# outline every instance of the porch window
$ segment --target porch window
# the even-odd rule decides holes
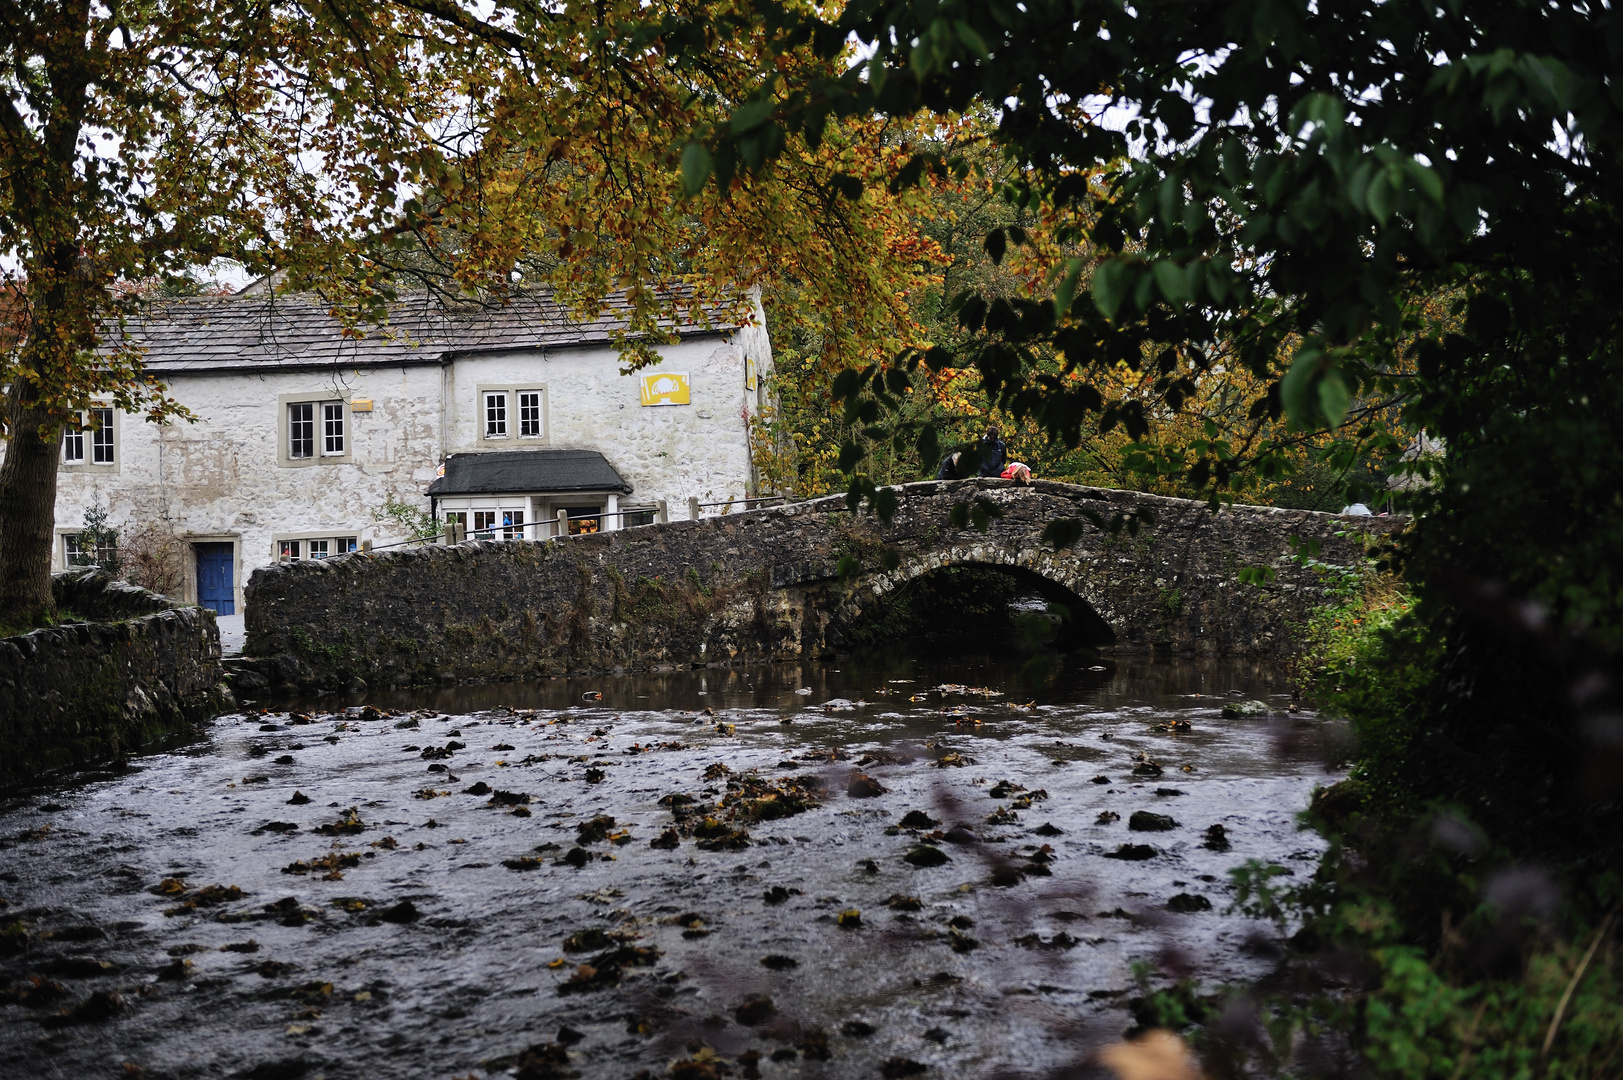
[[[568,535],[575,535],[600,532],[601,526],[601,506],[587,506],[585,507],[564,507],[568,520]]]

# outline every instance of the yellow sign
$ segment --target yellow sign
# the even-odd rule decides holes
[[[687,373],[667,372],[654,372],[641,376],[641,406],[690,405],[689,377]]]

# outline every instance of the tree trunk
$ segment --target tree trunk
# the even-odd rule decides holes
[[[34,405],[32,387],[20,378],[11,385],[5,401],[10,437],[0,469],[0,625],[29,627],[54,610],[51,583],[59,441],[54,424],[49,438],[41,439],[40,428],[50,417]]]

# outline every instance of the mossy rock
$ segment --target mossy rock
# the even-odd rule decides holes
[[[1274,710],[1264,702],[1254,699],[1231,702],[1223,706],[1221,712],[1222,718],[1264,718],[1272,715]]]
[[[1130,816],[1128,826],[1131,831],[1168,831],[1179,827],[1179,823],[1170,816],[1146,811],[1136,811]]]

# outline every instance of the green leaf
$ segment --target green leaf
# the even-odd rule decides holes
[[[1128,265],[1123,259],[1116,258],[1104,261],[1095,268],[1091,282],[1091,289],[1096,306],[1109,319],[1114,320],[1125,298],[1130,283]],[[1076,286],[1072,275],[1079,276],[1082,259],[1074,259],[1067,279],[1071,281],[1070,290],[1073,294]],[[1062,306],[1060,294],[1056,293],[1056,315],[1069,308],[1069,295]]]
[[[1006,251],[1007,240],[1004,230],[1000,228],[993,230],[986,235],[983,245],[984,249],[995,265],[1000,265]]]
[[[712,172],[712,160],[709,150],[700,142],[692,141],[685,146],[681,156],[681,178],[685,194],[690,197],[700,193]]]
[[[898,497],[895,489],[891,487],[884,487],[870,498],[870,504],[873,511],[882,521],[888,523],[893,519],[898,507]]]
[[[1292,426],[1304,430],[1318,428],[1319,406],[1316,395],[1316,388],[1320,370],[1326,359],[1323,350],[1310,345],[1300,352],[1280,384],[1281,398]]]
[[[1370,182],[1365,194],[1366,204],[1369,212],[1381,226],[1385,226],[1395,212],[1397,199],[1397,194],[1389,178],[1387,170],[1383,169],[1378,171]]]
[[[1341,371],[1335,367],[1330,367],[1323,374],[1318,385],[1318,400],[1327,426],[1333,429],[1340,426],[1346,415],[1351,399],[1351,392]]]
[[[736,136],[750,131],[764,123],[772,114],[775,104],[770,98],[745,103],[734,110],[731,120],[731,130]]]
[[[966,22],[962,20],[953,20],[953,29],[957,38],[976,58],[984,60],[990,58],[990,51],[984,39]]]
[[[1189,299],[1188,284],[1183,268],[1179,267],[1173,260],[1156,260],[1152,265],[1152,271],[1158,288],[1168,303],[1176,309],[1181,309]]]
[[[1056,551],[1072,546],[1080,540],[1083,534],[1083,521],[1079,518],[1061,518],[1052,520],[1046,525],[1041,538],[1042,544]]]

